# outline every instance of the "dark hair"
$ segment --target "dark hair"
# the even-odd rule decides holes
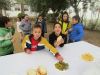
[[[53,28],[54,30],[55,25],[58,24],[61,26],[61,30],[62,29],[62,25],[58,22],[55,22]]]
[[[67,17],[67,21],[65,22],[69,23],[69,18],[68,11],[67,13],[66,11],[62,13],[62,20],[63,22],[63,17],[66,13]]]
[[[44,18],[43,17],[40,13],[40,16],[39,14],[37,19],[38,21],[39,17],[42,17],[43,20]]]
[[[38,25],[34,25],[33,28],[33,29],[37,28],[40,28],[42,31],[42,27],[41,26],[37,24]]]
[[[80,18],[77,14],[76,16],[73,16],[72,18],[78,21],[79,22],[80,22]]]
[[[41,15],[41,14],[37,16],[39,17],[44,17]]]
[[[20,21],[25,18],[24,17],[24,16],[20,17],[17,17],[19,20]]]
[[[9,18],[5,16],[1,16],[0,19],[0,27],[5,27],[5,23],[6,24],[11,21],[10,20]]]

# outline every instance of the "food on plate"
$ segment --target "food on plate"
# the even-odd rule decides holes
[[[82,54],[81,58],[86,61],[93,61],[94,59],[93,55],[89,53],[84,53],[86,54]]]
[[[62,62],[57,62],[55,65],[56,68],[61,71],[66,70],[70,67],[69,66],[68,63]]]
[[[27,75],[36,75],[37,73],[38,72],[34,69],[30,69],[27,71]]]
[[[36,69],[30,69],[27,71],[27,75],[47,75],[47,71],[44,67],[40,66]]]
[[[62,38],[62,36],[60,36],[57,38],[57,42],[61,40]]]
[[[47,75],[47,71],[44,67],[40,66],[39,66],[37,70],[38,73],[42,75]]]

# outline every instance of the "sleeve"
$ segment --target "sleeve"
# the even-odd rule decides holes
[[[77,32],[78,34],[75,38],[74,36],[74,40],[81,40],[84,36],[84,30],[82,26],[78,27],[77,28]]]
[[[11,40],[10,39],[8,40],[0,40],[0,47],[4,47],[8,46],[12,44]]]
[[[28,35],[26,36],[25,37],[22,42],[22,48],[23,50],[30,49],[31,48],[31,44],[29,40],[29,36]]]
[[[42,37],[41,42],[43,44],[47,47],[52,54],[56,57],[58,55],[60,55],[56,48],[55,48],[50,44],[49,43],[46,39]]]
[[[19,26],[19,27],[22,31],[26,30],[24,28],[24,23],[22,21]]]
[[[54,45],[54,39],[52,35],[49,35],[49,42],[53,47]]]

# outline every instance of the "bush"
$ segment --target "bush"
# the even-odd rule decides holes
[[[22,13],[19,13],[17,17],[19,18],[23,18],[26,14]]]

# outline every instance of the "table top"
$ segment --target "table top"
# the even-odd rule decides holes
[[[1,75],[27,75],[27,70],[31,68],[36,69],[37,67],[42,65],[43,66],[47,69],[48,75],[83,75],[83,72],[93,64],[100,62],[100,47],[98,47],[84,41],[79,41],[81,42],[78,42],[67,44],[63,47],[62,48],[58,48],[58,49],[60,53],[63,57],[65,62],[67,62],[69,65],[69,69],[65,71],[59,71],[59,70],[55,68],[54,64],[58,62],[54,56],[47,50],[49,49],[40,50],[42,51],[37,51],[31,54],[26,54],[25,52],[13,54],[12,55],[2,56],[0,58],[0,71]],[[94,56],[95,60],[91,62],[87,62],[81,59],[81,55],[85,53],[87,53],[87,52],[91,53]]]

